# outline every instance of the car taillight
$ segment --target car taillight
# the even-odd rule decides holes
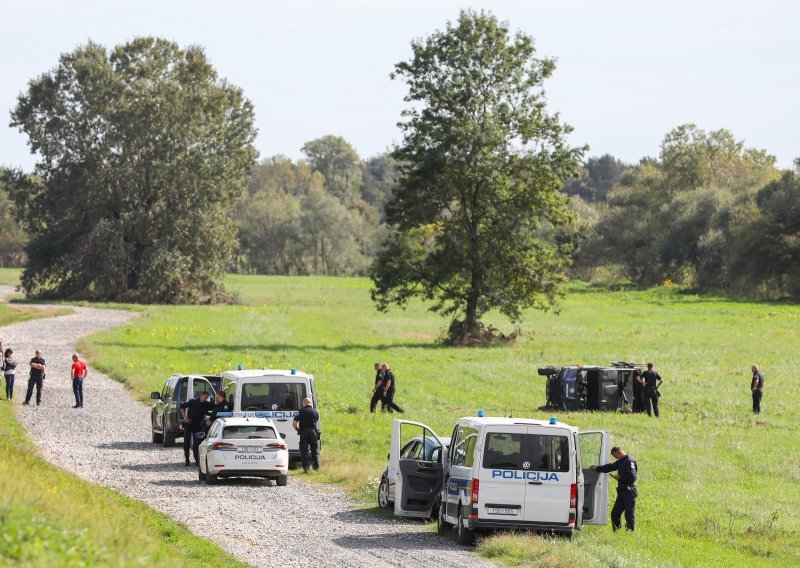
[[[570,508],[576,508],[577,506],[577,484],[571,484],[570,491]]]
[[[271,448],[276,448],[284,450],[287,450],[287,445],[283,442],[272,442],[274,443],[269,443],[267,446]]]
[[[211,445],[211,450],[226,449],[235,448],[234,444],[230,443],[220,442],[216,442]]]
[[[473,505],[477,504],[479,500],[479,479],[473,479],[471,486],[471,501]]]

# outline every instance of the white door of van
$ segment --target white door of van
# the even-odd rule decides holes
[[[606,525],[608,521],[608,507],[609,497],[608,493],[609,477],[608,473],[600,473],[595,470],[590,469],[590,465],[603,465],[609,463],[610,445],[610,436],[608,431],[583,431],[578,434],[580,445],[582,471],[584,479],[584,490],[582,502],[582,523],[588,525]]]
[[[528,426],[523,467],[526,487],[524,516],[523,520],[527,522],[547,524],[557,523],[567,525],[569,521],[571,486],[576,475],[570,457],[570,431],[544,426]]]
[[[481,460],[479,478],[478,519],[513,522],[524,521],[526,485],[523,455],[527,433],[527,425],[491,425],[486,428],[479,455]]]
[[[389,478],[394,484],[394,514],[398,516],[411,517],[429,517],[433,515],[432,508],[441,493],[443,480],[442,456],[445,445],[437,435],[426,425],[415,422],[394,419],[392,431],[388,472]],[[436,461],[427,460],[425,456],[411,456],[404,458],[401,454],[401,448],[410,440],[421,436],[424,445],[427,439],[432,439],[443,449],[430,455],[436,455]]]

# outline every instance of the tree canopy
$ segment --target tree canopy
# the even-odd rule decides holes
[[[255,162],[253,108],[240,90],[219,77],[199,46],[184,48],[163,39],[140,37],[110,50],[91,42],[61,56],[56,68],[31,81],[12,112],[11,124],[27,134],[31,150],[39,156],[35,171],[39,182],[28,182],[18,173],[13,196],[29,236],[28,263],[21,280],[27,293],[36,296],[174,302],[203,302],[219,300],[223,292],[221,280],[236,245],[236,230],[229,213],[241,196],[247,173]]]
[[[480,318],[489,310],[497,309],[515,322],[527,307],[549,308],[557,304],[570,251],[541,238],[537,232],[543,222],[558,226],[570,219],[566,198],[559,193],[563,180],[576,176],[584,148],[571,148],[564,138],[570,129],[555,115],[547,112],[542,84],[556,68],[553,59],[537,57],[532,37],[511,31],[508,24],[485,12],[462,11],[457,21],[423,39],[412,42],[413,56],[409,61],[398,63],[392,76],[408,84],[407,108],[402,115],[403,142],[392,152],[400,167],[399,185],[386,207],[386,217],[392,231],[372,267],[373,298],[381,310],[418,296],[432,301],[432,310],[454,317],[450,334],[455,343],[472,343],[486,337]]]

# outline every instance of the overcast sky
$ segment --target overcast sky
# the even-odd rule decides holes
[[[387,149],[399,136],[396,126],[403,104],[404,84],[388,79],[394,63],[410,58],[409,40],[429,34],[457,17],[459,8],[485,8],[535,38],[539,55],[557,57],[557,70],[546,86],[550,111],[558,111],[573,128],[572,143],[591,145],[590,155],[610,153],[628,162],[656,155],[665,132],[681,123],[692,122],[707,130],[727,128],[748,145],[769,150],[785,168],[800,154],[800,4],[797,0],[647,2],[639,0],[497,0],[471,3],[446,0],[406,0],[390,2],[359,0],[282,1],[252,0],[186,1],[0,0],[0,164],[32,168],[34,163],[22,134],[8,127],[9,112],[28,80],[55,66],[59,55],[90,39],[111,47],[139,35],[157,35],[185,44],[201,44],[220,75],[242,88],[255,105],[259,132],[256,144],[262,157],[280,153],[299,158],[302,143],[326,134],[343,135],[365,158]]]

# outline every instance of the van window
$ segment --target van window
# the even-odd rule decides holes
[[[307,397],[305,383],[292,383],[258,382],[256,383],[246,383],[242,384],[240,407],[242,411],[277,410],[296,410],[300,408],[303,399]]]
[[[277,439],[276,431],[270,426],[262,425],[239,425],[235,426],[226,426],[222,434],[222,439]]]
[[[454,452],[452,465],[468,467],[472,466],[474,462],[474,449],[478,433],[476,429],[466,426],[458,426],[457,445]]]
[[[231,381],[226,385],[225,390],[225,394],[228,402],[232,405],[234,404],[234,399],[236,387],[236,382]]]
[[[484,450],[483,467],[489,469],[531,470],[565,472],[569,470],[569,445],[567,436],[536,435],[532,434],[493,433],[488,433]]]
[[[209,400],[213,401],[214,397],[214,392],[213,388],[209,383],[204,380],[194,379],[193,382],[193,398],[198,397],[201,392],[205,392],[209,395]]]

